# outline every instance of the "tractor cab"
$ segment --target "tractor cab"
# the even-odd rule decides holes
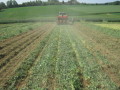
[[[67,13],[61,12],[59,12],[59,16],[65,16],[66,14]]]
[[[64,12],[59,12],[59,15],[57,17],[57,21],[58,19],[57,23],[60,24],[67,24],[68,19],[68,15]]]

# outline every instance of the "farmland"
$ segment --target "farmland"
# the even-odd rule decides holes
[[[27,23],[25,24],[25,23],[22,23],[22,24],[2,24],[0,25],[0,40],[3,40],[20,34],[32,30],[32,29],[36,28],[41,25],[45,23],[34,23],[34,24],[33,23]],[[12,29],[13,29],[13,30]],[[12,30],[12,31],[11,30]],[[11,31],[11,32],[10,32]]]
[[[119,25],[120,24],[95,24],[99,26],[108,28],[116,30],[120,30]]]
[[[55,22],[38,22],[14,23],[0,24],[0,90],[119,90],[120,88],[120,61],[119,63],[120,57],[120,22],[88,22],[84,21],[76,22],[72,25],[68,24],[63,25],[59,25]],[[12,8],[0,12],[0,22],[4,21],[9,22],[9,20],[26,20],[30,19],[35,20],[47,19],[51,20],[56,19],[56,16],[61,9],[66,12],[72,17],[79,18],[89,18],[116,19],[120,18],[119,13],[119,6],[110,5],[106,6],[100,5],[99,6],[93,5],[95,6],[87,5],[89,6],[84,5],[78,6],[80,5],[61,5],[59,8],[57,5],[51,6],[32,7]],[[50,9],[51,13],[48,13]],[[21,13],[25,13],[24,15]]]
[[[62,90],[64,89],[68,90],[75,89],[86,89],[91,90],[95,89],[114,90],[118,88],[119,88],[120,84],[120,75],[119,71],[120,65],[119,60],[120,58],[119,53],[120,39],[114,36],[112,36],[108,35],[103,32],[96,29],[92,29],[91,24],[85,26],[85,23],[76,23],[73,25],[61,25],[59,26],[54,23],[41,23],[38,29],[28,31],[12,37],[4,40],[4,43],[1,44],[1,49],[0,56],[1,54],[0,67],[0,83],[1,89],[20,89],[24,90],[35,89],[41,90],[39,89],[47,89],[54,90],[58,89]],[[112,49],[112,45],[108,45],[110,44],[114,44],[114,46]],[[44,26],[46,25],[47,27]]]
[[[69,5],[54,5],[52,6],[41,6],[29,7],[13,8],[8,9],[4,10],[1,12],[0,13],[0,20],[1,20],[0,22],[4,21],[15,20],[54,20],[52,19],[56,20],[56,15],[62,10],[64,12],[68,13],[68,15],[69,15],[76,18],[81,19],[87,19],[85,18],[90,19],[116,19],[120,18],[120,8],[119,10],[120,6],[119,5],[115,6],[117,5],[97,5],[99,6],[93,5],[71,5],[73,6]]]

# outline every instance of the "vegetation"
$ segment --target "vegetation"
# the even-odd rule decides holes
[[[28,31],[33,30],[39,26],[43,24],[41,23],[33,23],[35,24],[31,23],[22,23],[20,24],[1,24],[0,27],[0,40],[2,40],[15,36],[23,33]]]
[[[105,5],[120,5],[120,1],[113,1],[115,2],[105,3]]]
[[[19,6],[15,0],[10,0],[7,2],[7,6],[3,3],[0,3],[0,64],[0,90],[119,90],[120,88],[120,53],[120,24],[118,21],[120,21],[120,5],[112,5],[117,3],[111,3],[104,5],[91,4],[87,5],[88,4],[81,3],[81,5],[75,5],[80,3],[75,0],[71,0],[67,2],[56,0],[49,0],[45,2],[38,0],[24,3]],[[69,22],[67,24],[57,25],[56,21],[56,17],[58,14],[58,12],[65,12],[69,15],[69,20],[78,21],[73,23]],[[31,5],[33,7],[27,7]],[[4,9],[7,7],[10,9]],[[20,8],[14,8],[18,6]],[[112,22],[116,21],[118,22]]]
[[[9,8],[18,7],[18,3],[14,0],[10,0],[8,1],[7,2],[7,7]]]
[[[119,27],[120,23],[90,23],[92,24],[88,23],[87,25],[88,27],[94,29],[92,30],[97,30],[106,34],[114,37],[118,37],[119,39],[120,35],[120,31]],[[84,25],[84,24],[83,23],[83,25]],[[86,25],[85,24],[85,26],[86,26]]]
[[[74,18],[79,20],[90,19],[101,19],[105,20],[103,19],[110,20],[108,19],[112,20],[113,19],[118,20],[119,17],[120,19],[120,14],[119,16],[120,9],[119,11],[120,6],[111,5],[107,6],[101,5],[98,6],[94,5],[71,5],[73,6],[69,5],[53,5],[49,6],[43,6],[29,7],[13,8],[8,9],[3,12],[0,12],[0,22],[8,21],[9,23],[9,20],[13,20],[11,21],[17,20],[15,21],[24,20],[56,20],[56,16],[57,16],[59,11],[62,11],[67,13],[70,17],[74,17]],[[50,11],[52,12],[49,12]]]
[[[116,30],[120,30],[119,26],[120,24],[114,23],[116,24],[108,24],[110,23],[106,24],[108,23],[104,24],[103,23],[101,24],[95,24],[95,25],[108,28]]]
[[[7,8],[5,4],[6,3],[0,2],[0,12],[2,9],[6,9]]]
[[[93,33],[93,30],[89,30],[92,28],[89,27],[88,29],[84,26],[85,24],[84,22],[80,29],[79,27],[80,23],[76,23],[74,24],[78,26],[77,27],[73,25],[73,26],[68,25],[56,26],[53,29],[51,33],[46,36],[38,45],[34,51],[30,52],[31,53],[24,62],[22,62],[20,66],[16,69],[15,73],[6,83],[4,87],[0,87],[3,89],[20,89],[24,90],[35,89],[49,89],[53,90],[54,89],[58,89],[62,90],[64,89],[69,90],[73,89],[78,90],[76,89],[81,90],[88,89],[86,90],[101,89],[117,89],[119,88],[116,83],[113,79],[108,73],[108,72],[103,71],[107,69],[105,66],[111,65],[112,61],[109,61],[108,56],[106,56],[98,49],[93,50],[92,48],[94,44],[97,46],[96,42],[95,44],[94,42],[95,40],[93,39],[93,43],[90,41],[87,42],[88,38],[84,37],[85,34],[83,32],[87,31],[86,30],[90,31],[88,36]],[[95,33],[92,35],[96,37]],[[117,72],[113,74],[118,74]],[[95,31],[97,31],[98,32],[96,28]],[[116,78],[115,75],[114,78]]]
[[[40,0],[33,1],[27,2],[23,2],[22,4],[18,4],[16,0],[8,0],[6,4],[7,4],[7,8],[20,7],[33,6],[38,6],[51,5],[62,5],[60,4],[66,5],[64,4],[69,5],[120,5],[120,1],[111,2],[107,3],[100,3],[100,4],[98,3],[94,4],[96,3],[91,4],[87,3],[81,3],[76,0],[70,0],[67,2],[64,1],[64,0],[61,2],[58,0],[49,0],[46,2],[44,2]],[[0,10],[6,8],[6,6],[2,1],[0,5]]]
[[[49,37],[50,36],[46,37],[45,37],[43,41],[39,43],[37,47],[29,56],[24,62],[22,62],[21,66],[17,69],[14,76],[13,75],[9,81],[8,80],[5,87],[4,85],[4,88],[9,89],[16,89],[16,85],[20,82],[25,78],[28,76],[28,70],[30,70],[31,66],[33,66],[35,61],[37,58],[39,54],[42,50],[44,47],[44,46],[46,43]],[[14,85],[13,83],[14,81]]]

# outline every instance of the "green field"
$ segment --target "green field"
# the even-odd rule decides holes
[[[117,90],[119,87],[120,74],[119,71],[120,65],[119,61],[120,57],[119,55],[120,49],[119,51],[120,36],[116,33],[113,34],[115,35],[110,34],[108,30],[112,32],[116,30],[107,28],[103,30],[102,31],[103,27],[96,26],[95,23],[84,23],[86,22],[80,23],[78,22],[73,25],[57,25],[54,23],[39,23],[40,27],[39,29],[28,31],[25,33],[20,33],[19,36],[14,36],[10,38],[2,43],[1,41],[1,45],[0,47],[2,48],[0,53],[1,57],[0,66],[1,67],[0,72],[0,76],[2,77],[0,80],[0,86],[1,90],[5,90],[5,89],[9,90],[13,89],[24,90],[31,90],[29,89],[36,90],[46,90],[44,89],[53,90],[94,90],[98,89],[107,90]],[[45,32],[49,32],[46,35]],[[5,54],[7,55],[5,56],[1,56]],[[27,33],[32,33],[28,35]],[[32,23],[27,23],[30,24]]]
[[[23,33],[34,29],[41,25],[43,25],[43,23],[33,23],[35,24],[31,23],[25,23],[17,24],[19,23],[15,24],[0,24],[0,41],[14,36],[18,35]],[[12,31],[11,32],[11,30],[12,30]]]
[[[69,16],[74,17],[79,19],[84,18],[89,18],[87,19],[91,18],[104,19],[116,19],[120,18],[120,8],[119,10],[120,6],[119,5],[115,6],[117,5],[96,5],[98,6],[94,5],[71,5],[73,6],[67,5],[54,5],[52,6],[42,6],[28,7],[12,8],[7,9],[2,11],[1,13],[0,11],[0,20],[16,20],[33,19],[38,19],[36,20],[41,19],[39,20],[44,19],[56,19],[56,15],[57,16],[59,11],[67,12]]]
[[[116,19],[116,20],[120,19],[120,9],[119,11],[120,6],[110,5],[53,5],[49,6],[41,6],[29,7],[11,8],[4,10],[0,12],[0,22],[7,22],[17,20],[56,20],[56,17],[59,11],[67,12],[70,17],[72,17],[83,20],[75,22],[72,24],[69,22],[65,24],[61,24],[61,25],[56,22],[38,22],[14,23],[0,24],[0,90],[120,90],[120,30],[120,22],[109,22],[105,21],[101,22],[88,22],[83,19]]]

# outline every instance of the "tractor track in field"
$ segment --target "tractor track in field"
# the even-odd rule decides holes
[[[113,82],[115,82],[118,87],[120,86],[120,80],[119,73],[118,75],[119,70],[117,71],[116,72],[117,68],[116,65],[113,63],[111,63],[115,61],[113,60],[118,61],[120,59],[119,56],[118,56],[114,53],[109,50],[105,47],[104,47],[102,43],[100,44],[101,43],[97,43],[97,42],[94,38],[93,40],[94,35],[98,35],[98,34],[94,34],[93,36],[93,33],[91,37],[90,35],[92,34],[89,34],[94,32],[89,31],[91,32],[87,32],[87,35],[85,32],[81,31],[76,31],[79,32],[80,35],[85,39],[87,43],[85,44],[84,42],[84,46],[94,55],[92,56],[96,56],[94,57],[98,56],[96,55],[96,51],[100,51],[101,54],[106,56],[107,59],[110,60],[110,64],[108,65],[106,64],[101,60],[97,58],[96,57],[97,62],[101,67],[104,73],[105,71],[106,73],[110,78]],[[91,47],[89,44],[90,43],[96,44],[95,45]],[[101,39],[102,38],[98,39],[101,40]],[[98,33],[100,34],[102,33]],[[77,27],[78,29],[78,26]]]
[[[35,33],[32,34],[30,36],[27,36],[25,38],[22,38],[18,42],[14,43],[4,48],[4,49],[1,50],[1,54],[4,55],[4,57],[0,59],[0,68],[2,68],[3,66],[5,66],[7,60],[8,63],[10,59],[19,53],[19,51],[20,51],[25,48],[26,46],[29,45],[32,41],[30,41],[36,39],[37,37],[39,37],[39,33],[41,33],[42,36],[42,33],[44,33],[44,31],[41,30],[36,31]],[[43,29],[45,29],[44,27]],[[30,39],[32,39],[30,40]],[[18,48],[20,48],[18,49]]]
[[[27,59],[27,57],[31,51],[35,49],[37,45],[44,36],[47,31],[47,30],[51,28],[53,26],[47,25],[47,27],[43,29],[41,28],[39,28],[46,31],[46,32],[41,33],[39,32],[36,36],[35,38],[30,38],[29,41],[30,42],[25,45],[27,47],[25,47],[21,50],[19,51],[17,55],[14,55],[12,59],[0,70],[0,78],[1,76],[0,81],[0,86],[5,84],[6,81],[13,75],[15,71],[19,66],[26,57]]]

